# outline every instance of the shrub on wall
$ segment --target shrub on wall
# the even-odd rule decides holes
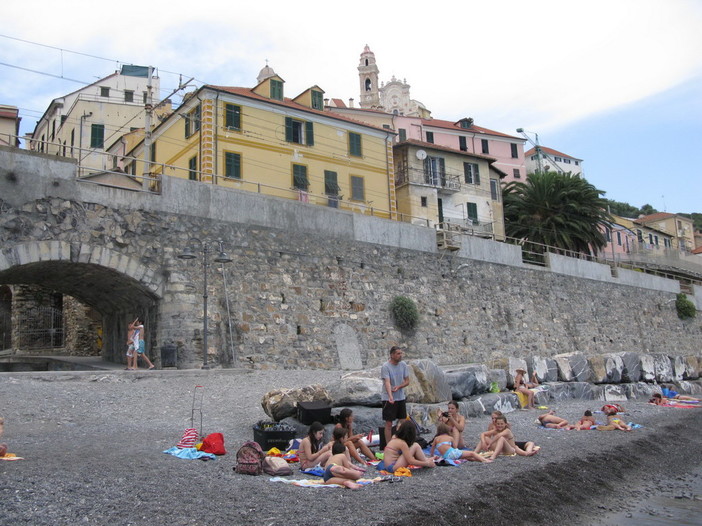
[[[390,305],[390,309],[395,322],[396,326],[402,330],[410,330],[415,328],[419,322],[419,312],[413,300],[404,296],[396,296],[392,301]]]
[[[696,313],[696,309],[694,304],[690,301],[684,293],[678,293],[676,299],[676,305],[678,316],[682,320],[695,317]]]

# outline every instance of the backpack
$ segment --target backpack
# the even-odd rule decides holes
[[[234,469],[237,473],[243,474],[258,475],[262,474],[263,468],[263,461],[265,454],[258,443],[253,441],[246,441],[239,449],[236,454],[237,463]]]
[[[280,457],[266,456],[263,460],[263,471],[267,474],[274,476],[285,476],[292,475],[292,470],[287,461]]]
[[[226,450],[224,446],[224,438],[222,433],[213,433],[206,436],[203,441],[199,451],[201,451],[218,455],[226,455]]]

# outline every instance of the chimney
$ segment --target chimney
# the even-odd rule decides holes
[[[353,98],[349,98],[349,108],[354,108],[354,100]]]

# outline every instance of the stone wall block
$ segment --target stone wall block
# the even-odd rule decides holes
[[[520,408],[518,397],[513,393],[488,393],[480,396],[472,402],[479,404],[482,409],[482,414],[487,415],[491,414],[494,411],[498,410],[506,414]]]
[[[531,372],[536,372],[537,379],[541,383],[558,381],[558,366],[556,361],[551,358],[547,358],[538,356],[533,356],[528,361],[530,365],[529,370],[531,376]]]
[[[508,384],[507,375],[507,371],[503,369],[488,369],[488,391],[491,387],[492,382],[496,382],[501,392],[507,390],[507,382]]]
[[[358,376],[346,376],[326,387],[333,402],[333,406],[360,405],[374,407],[381,407],[381,394],[383,387],[383,381],[378,377],[373,378]]]
[[[650,399],[654,392],[660,392],[660,388],[649,383],[643,382],[637,382],[635,383],[623,384],[627,394],[627,398],[636,400],[645,399]]]
[[[473,392],[470,394],[475,394],[489,391],[490,386],[489,371],[487,366],[483,364],[466,364],[462,365],[454,365],[444,366],[443,369],[445,373],[454,373],[465,372],[474,376],[475,380],[475,386]]]
[[[620,383],[623,381],[624,371],[624,363],[622,357],[615,353],[611,354],[602,355],[606,358],[605,368],[606,366],[607,379],[607,383]]]
[[[686,364],[685,357],[681,356],[668,356],[671,364],[673,380],[676,381],[682,381],[686,376]]]
[[[666,354],[660,354],[656,353],[651,355],[654,362],[655,378],[658,383],[666,382],[672,382],[674,379],[674,372],[670,357]]]
[[[604,400],[611,402],[620,402],[628,400],[627,386],[624,384],[615,385],[609,384],[603,386],[604,390]]]
[[[606,366],[607,358],[603,355],[596,355],[588,358],[588,363],[591,369],[592,373],[591,381],[597,384],[606,383],[608,378]]]
[[[639,382],[642,378],[642,370],[641,359],[638,353],[630,352],[624,352],[622,353],[614,353],[615,356],[619,356],[621,358],[623,365],[621,382],[634,383]]]
[[[694,380],[699,378],[699,359],[695,356],[688,355],[684,357],[685,362],[686,366],[684,379],[689,380]]]
[[[557,382],[548,384],[548,390],[549,398],[556,401],[573,399],[586,400],[591,400],[595,398],[595,392],[594,387],[592,384],[585,382]]]
[[[455,371],[451,372],[446,372],[445,377],[451,389],[453,400],[460,400],[468,397],[472,395],[475,389],[476,383],[475,375],[469,371]]]
[[[414,360],[409,362],[410,367],[414,370],[415,376],[421,388],[423,394],[421,400],[416,401],[420,403],[438,403],[448,401],[452,399],[452,390],[445,376],[444,371],[437,366],[432,360],[426,359]]]
[[[584,354],[580,352],[558,354],[554,356],[554,360],[558,363],[560,381],[566,381],[589,382],[591,378],[592,373],[587,360]]]
[[[651,382],[655,381],[656,377],[656,370],[655,361],[652,355],[648,354],[640,354],[641,372],[641,379],[647,382]]]

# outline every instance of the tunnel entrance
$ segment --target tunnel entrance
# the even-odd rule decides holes
[[[144,322],[147,347],[152,357],[156,338],[159,297],[134,277],[102,265],[61,260],[32,262],[8,268],[0,272],[0,316],[3,320],[3,347],[12,349],[14,354],[36,354],[36,349],[46,350],[60,347],[62,352],[71,355],[87,355],[86,346],[95,345],[104,360],[124,364],[128,323],[138,316]],[[89,308],[78,310],[73,323],[85,327],[93,340],[89,341],[71,336],[71,328],[65,323],[68,296]],[[27,298],[26,290],[38,291],[52,299],[47,303],[37,302],[36,309],[22,308],[19,297]],[[25,292],[13,296],[13,290]]]

